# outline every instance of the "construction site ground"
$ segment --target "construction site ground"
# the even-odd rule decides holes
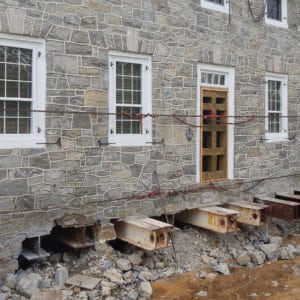
[[[237,299],[242,300],[249,299],[262,300],[260,299],[285,300],[300,300],[300,257],[296,256],[293,260],[284,260],[273,262],[269,262],[251,269],[244,267],[239,267],[231,269],[231,275],[224,275],[218,274],[213,278],[198,279],[197,272],[189,272],[166,279],[157,281],[152,284],[153,291],[152,300],[197,300],[201,299],[222,300],[226,299],[231,300]],[[285,243],[291,243],[300,244],[300,235],[293,235],[285,238]]]

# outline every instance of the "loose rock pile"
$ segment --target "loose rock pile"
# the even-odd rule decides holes
[[[268,232],[263,228],[254,228],[250,226],[246,226],[239,232],[227,234],[218,234],[189,226],[174,229],[173,234],[174,245],[176,252],[176,260],[171,247],[154,251],[145,251],[128,244],[117,249],[103,241],[98,241],[93,249],[88,249],[77,252],[53,253],[48,260],[37,262],[25,271],[20,269],[14,274],[8,274],[0,289],[0,300],[23,300],[27,299],[38,300],[49,299],[53,300],[57,299],[62,300],[66,299],[83,300],[91,299],[120,300],[150,299],[152,292],[151,282],[161,278],[167,278],[173,275],[189,271],[199,271],[197,277],[202,278],[214,276],[214,272],[229,275],[231,268],[241,266],[250,268],[263,264],[266,260],[273,261],[280,259],[293,259],[294,255],[299,255],[300,245],[287,244],[283,246],[283,236],[290,234],[296,234],[300,232],[300,222],[288,223],[276,220],[269,223]],[[66,284],[69,278],[77,274],[99,279],[99,283],[92,290],[84,289],[80,284],[72,285]],[[208,273],[200,270],[209,266],[213,271]]]

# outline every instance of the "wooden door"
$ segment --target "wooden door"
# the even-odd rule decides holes
[[[201,88],[201,115],[203,116],[201,119],[201,147],[200,151],[201,155],[200,160],[200,166],[201,182],[213,181],[218,180],[222,180],[227,178],[227,120],[226,116],[227,112],[228,91],[223,89],[217,89]]]

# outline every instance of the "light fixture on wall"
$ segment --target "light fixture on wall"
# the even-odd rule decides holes
[[[193,139],[193,131],[190,127],[186,130],[185,135],[186,133],[186,138],[189,142],[190,141]]]

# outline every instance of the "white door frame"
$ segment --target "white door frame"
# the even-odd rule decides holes
[[[229,117],[227,119],[228,123],[234,123],[234,89],[235,69],[233,68],[216,65],[204,64],[197,64],[197,114],[199,115],[201,111],[201,98],[200,91],[201,87],[220,88],[228,88],[228,108],[227,113]],[[234,179],[234,124],[228,124],[227,145],[227,179]],[[225,84],[223,85],[210,84],[206,83],[201,83],[201,73],[205,72],[221,74],[225,74]],[[196,178],[197,182],[200,182],[200,158],[201,154],[200,127],[197,128],[196,149],[197,153],[196,174]],[[200,126],[200,117],[197,121],[197,126]]]

